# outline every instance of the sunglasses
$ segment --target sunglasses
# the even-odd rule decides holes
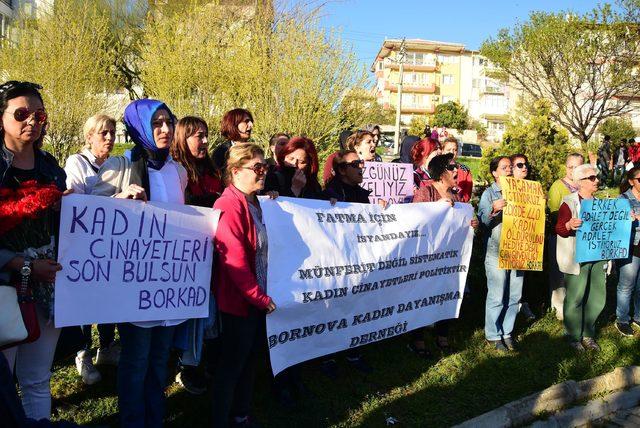
[[[588,180],[592,182],[594,182],[598,179],[597,175],[589,175],[591,176],[581,178],[581,180]]]
[[[108,135],[112,136],[113,138],[115,135],[115,130],[104,130],[100,132],[97,133],[100,135],[104,138],[105,137]]]
[[[448,164],[446,167],[447,170],[451,171],[455,171],[457,168],[458,167],[454,164]]]
[[[251,170],[257,175],[261,175],[265,173],[268,169],[269,164],[265,163],[257,163],[250,167],[240,167],[243,169],[247,169]]]
[[[364,161],[362,160],[354,160],[354,161],[346,163],[345,162],[345,166],[355,168],[361,169],[364,168]]]
[[[29,118],[33,115],[35,119],[36,123],[41,124],[45,123],[47,119],[47,114],[44,109],[30,110],[26,108],[22,107],[12,111],[14,112],[4,111],[8,114],[13,114],[13,118],[18,122],[23,122]]]
[[[528,168],[528,163],[524,163],[521,162],[517,163],[514,165],[520,169],[522,169],[526,167]]]

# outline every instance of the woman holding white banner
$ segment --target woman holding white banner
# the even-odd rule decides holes
[[[565,273],[566,285],[566,294],[563,311],[564,315],[563,323],[571,346],[578,351],[590,350],[599,351],[600,347],[595,340],[595,322],[605,306],[606,298],[606,270],[609,262],[604,260],[581,263],[575,262],[576,244],[576,231],[582,224],[580,217],[580,207],[582,199],[593,199],[594,195],[598,188],[599,181],[596,169],[590,164],[584,164],[575,168],[573,175],[578,188],[577,192],[564,197],[559,210],[555,230],[558,235],[557,250],[557,258],[560,271]]]
[[[257,145],[246,144],[235,144],[229,149],[226,164],[225,180],[228,186],[213,207],[222,211],[216,234],[215,246],[217,254],[214,273],[213,288],[221,318],[220,352],[213,388],[213,427],[228,427],[230,422],[238,426],[248,426],[254,378],[255,354],[265,339],[265,315],[274,311],[277,306],[267,294],[267,235],[257,194],[263,189],[268,165],[265,161],[263,151]],[[273,192],[270,197],[278,197]]]
[[[485,336],[488,343],[498,351],[513,351],[516,344],[512,334],[522,292],[524,271],[505,269],[500,269],[498,261],[500,240],[502,225],[502,211],[506,204],[498,180],[500,176],[512,176],[512,165],[509,157],[501,156],[491,160],[489,169],[495,181],[482,194],[478,209],[478,216],[483,226],[485,235],[485,266],[488,290],[485,307]]]
[[[433,181],[428,185],[417,189],[414,194],[413,202],[431,202],[442,201],[450,204],[453,206],[455,202],[461,202],[460,195],[454,190],[457,186],[457,176],[458,166],[452,153],[448,153],[434,156],[429,164],[428,170],[429,174]],[[451,349],[448,340],[448,334],[451,320],[443,320],[435,323],[436,345],[444,352],[449,352]],[[417,329],[411,332],[411,337],[412,341],[409,345],[409,349],[422,358],[429,358],[430,354],[425,345],[424,338],[424,329]],[[479,223],[477,219],[473,218],[470,223],[471,227],[476,228]]]
[[[364,161],[355,150],[344,150],[337,153],[332,162],[334,174],[333,178],[327,183],[325,190],[325,196],[333,205],[337,201],[343,202],[368,204],[371,191],[363,188],[359,185],[363,180]],[[374,370],[366,361],[358,350],[352,349],[346,353],[346,359],[353,367],[365,373],[370,373]],[[321,363],[321,370],[329,377],[334,379],[338,377],[338,366],[335,358],[330,356],[324,358]]]
[[[67,160],[65,166],[65,171],[67,175],[66,184],[69,189],[73,189],[75,194],[90,194],[100,166],[108,159],[115,143],[116,121],[112,117],[102,114],[98,114],[87,119],[83,128],[83,133],[85,140],[85,145],[79,153],[70,156]],[[77,371],[85,384],[91,385],[101,380],[101,375],[94,365],[91,354],[92,338],[92,325],[81,326],[83,340],[82,347],[77,353],[75,360]],[[115,324],[103,324],[97,326],[100,344],[96,356],[96,365],[108,364],[114,366],[118,364],[120,348],[115,341]]]
[[[92,191],[93,195],[184,204],[184,193],[187,183],[187,173],[184,167],[173,160],[169,154],[169,148],[174,136],[174,116],[164,102],[151,99],[141,99],[130,103],[125,110],[124,121],[129,136],[134,143],[134,148],[123,156],[110,158],[101,168]],[[165,409],[164,391],[167,375],[167,364],[175,327],[185,320],[160,320],[138,323],[124,323],[118,324],[122,349],[118,369],[118,402],[122,427],[162,426]]]

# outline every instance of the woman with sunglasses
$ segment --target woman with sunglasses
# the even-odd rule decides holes
[[[279,148],[277,154],[277,167],[272,171],[267,174],[265,184],[265,191],[277,191],[280,196],[295,197],[310,199],[320,199],[322,196],[322,190],[317,178],[319,167],[317,152],[314,143],[310,139],[303,137],[297,136],[292,138]]]
[[[512,333],[522,293],[523,279],[523,271],[517,270],[500,269],[498,261],[503,209],[506,205],[499,183],[499,176],[512,176],[512,165],[509,157],[501,156],[491,160],[489,169],[495,181],[482,193],[478,208],[478,216],[483,227],[485,240],[485,266],[488,290],[485,308],[485,336],[489,345],[499,351],[514,351],[516,344]]]
[[[428,171],[429,162],[436,156],[442,154],[442,152],[438,141],[428,137],[416,142],[411,149],[411,157],[414,168],[414,186],[416,189],[427,185],[432,181]]]
[[[123,156],[111,157],[102,165],[92,191],[92,195],[107,196],[145,201],[149,200],[184,205],[184,193],[188,180],[186,169],[170,157],[169,149],[174,136],[174,117],[169,108],[161,101],[150,99],[135,100],[127,106],[124,113],[124,122],[128,134],[135,146]],[[167,376],[167,363],[176,325],[185,320],[159,320],[155,321],[117,324],[122,348],[118,368],[118,402],[122,427],[162,426],[165,409],[164,389]]]
[[[526,155],[518,153],[511,156],[510,158],[512,165],[512,173],[514,178],[523,179],[528,179],[529,173],[530,171],[528,159]],[[528,303],[530,296],[527,288],[523,288],[523,295],[519,307],[519,313],[522,313],[526,320],[531,321],[535,320],[535,314],[532,312]]]
[[[621,334],[629,337],[634,335],[634,327],[640,330],[640,220],[640,166],[635,166],[626,173],[626,178],[620,186],[620,198],[629,200],[633,221],[631,253],[628,258],[617,260],[619,275],[617,287],[616,322],[616,327]],[[630,309],[632,300],[634,309],[633,316],[630,316]]]
[[[529,172],[529,165],[528,158],[523,154],[513,154],[510,158],[512,165],[512,172],[514,178],[523,179],[527,179]]]
[[[604,307],[606,299],[606,270],[608,266],[608,261],[600,261],[579,263],[575,262],[576,232],[582,224],[580,217],[580,211],[581,201],[585,199],[593,199],[599,183],[596,169],[590,164],[583,164],[574,169],[574,181],[578,188],[577,192],[564,197],[558,213],[555,229],[558,236],[557,249],[557,258],[560,271],[565,274],[566,286],[566,293],[563,312],[564,316],[563,323],[572,348],[578,351],[591,350],[598,351],[600,347],[595,340],[595,323]]]
[[[49,419],[51,413],[50,372],[59,335],[60,329],[55,328],[52,319],[53,285],[57,274],[62,268],[55,260],[55,248],[59,214],[52,206],[41,211],[37,219],[25,220],[0,234],[0,284],[17,287],[25,281],[36,302],[36,312],[40,333],[36,341],[16,345],[2,351],[20,384],[22,402],[27,417],[35,420]],[[36,181],[39,186],[52,185],[61,192],[65,190],[65,173],[52,156],[40,149],[45,132],[47,117],[39,85],[27,82],[10,81],[0,85],[0,189],[4,191],[14,191],[29,182]]]
[[[213,286],[221,320],[220,353],[214,377],[213,394],[213,427],[242,426],[252,426],[249,418],[254,378],[255,357],[265,338],[265,315],[276,310],[276,305],[266,293],[268,240],[257,195],[263,189],[268,165],[265,161],[263,151],[256,145],[246,143],[235,145],[229,149],[225,173],[226,189],[213,206],[221,212],[215,240],[216,257]],[[270,197],[274,198],[278,195],[271,192]]]
[[[65,171],[67,176],[66,184],[68,188],[73,189],[75,194],[90,194],[100,166],[106,161],[115,144],[116,121],[112,117],[102,114],[98,114],[87,119],[83,128],[83,133],[85,140],[85,144],[80,153],[72,155],[66,160]],[[101,374],[94,366],[91,353],[92,339],[91,333],[92,325],[81,326],[83,339],[82,348],[77,354],[75,360],[76,368],[84,383],[91,386],[101,380]],[[115,324],[102,324],[97,326],[100,346],[97,351],[96,360],[96,365],[118,365],[120,348],[115,341]]]
[[[363,180],[363,174],[364,162],[356,151],[352,150],[343,150],[335,154],[333,161],[333,168],[334,172],[333,177],[327,184],[325,188],[325,199],[331,200],[331,204],[338,202],[361,203],[368,204],[370,191],[363,188],[359,185]],[[346,351],[346,358],[350,365],[362,372],[370,374],[373,370],[357,349]],[[327,356],[321,362],[320,368],[324,374],[333,379],[338,378],[338,366],[336,360],[333,356]]]
[[[455,191],[457,184],[457,164],[455,163],[453,154],[449,153],[447,154],[437,155],[431,159],[428,169],[429,174],[432,179],[431,183],[416,190],[413,199],[413,203],[442,201],[452,205],[456,202],[461,202],[459,194]],[[411,331],[411,342],[408,348],[422,358],[430,358],[431,354],[425,346],[424,335],[424,328]],[[450,346],[448,340],[448,333],[451,320],[443,320],[435,323],[436,345],[445,353],[450,351]],[[475,218],[471,220],[470,226],[474,228],[478,227],[478,220]]]

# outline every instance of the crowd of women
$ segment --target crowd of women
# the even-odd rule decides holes
[[[122,156],[110,156],[115,140],[116,120],[100,113],[88,119],[84,128],[85,147],[67,159],[63,170],[42,147],[48,118],[38,84],[12,81],[0,85],[0,190],[18,190],[32,182],[57,188],[61,196],[71,193],[213,207],[222,211],[215,239],[215,265],[212,289],[217,311],[216,322],[203,333],[198,320],[163,320],[97,326],[99,346],[93,361],[91,326],[82,327],[83,339],[77,350],[76,367],[86,385],[101,381],[98,365],[117,364],[117,387],[120,424],[124,427],[161,427],[165,413],[165,391],[171,349],[180,349],[178,381],[192,394],[211,388],[213,426],[257,426],[250,416],[256,357],[265,343],[265,316],[278,309],[267,288],[268,239],[258,196],[306,198],[369,204],[369,191],[362,188],[364,162],[381,161],[375,151],[381,130],[376,125],[341,137],[341,149],[329,157],[320,182],[320,166],[315,145],[309,138],[278,133],[270,139],[267,160],[261,147],[250,143],[254,122],[250,111],[238,108],[225,113],[220,128],[224,141],[209,155],[209,135],[206,121],[189,115],[178,120],[164,102],[150,99],[135,100],[126,107],[123,120],[133,147]],[[28,421],[46,421],[51,415],[50,372],[60,331],[52,325],[55,276],[63,268],[55,260],[59,207],[59,200],[38,212],[44,223],[22,222],[10,230],[0,229],[0,287],[28,285],[28,292],[20,297],[35,302],[39,335],[34,339],[1,345],[0,366],[0,419],[21,427]],[[575,232],[580,226],[580,200],[593,198],[598,186],[597,170],[576,153],[567,158],[566,175],[551,186],[548,202],[553,229],[547,240],[552,306],[564,324],[569,344],[578,351],[597,350],[595,322],[605,304],[605,277],[612,264],[606,261],[575,263]],[[529,161],[524,154],[492,159],[489,167],[494,180],[481,194],[477,217],[469,226],[483,230],[487,287],[484,330],[489,346],[508,353],[518,347],[513,332],[516,315],[527,307],[522,298],[525,272],[498,268],[498,256],[504,200],[498,178],[505,175],[523,179],[529,175]],[[469,168],[457,161],[459,145],[455,138],[438,139],[427,136],[402,151],[410,154],[415,169],[413,202],[470,202],[474,184]],[[633,234],[633,256],[619,263],[620,276],[617,297],[617,327],[623,335],[631,335],[640,318],[640,296],[637,283],[640,266],[640,234]],[[305,389],[297,367],[292,367],[273,379],[274,390],[285,403]],[[640,166],[629,170],[620,196],[629,200],[635,211],[640,205]],[[431,358],[422,329],[411,332],[407,347],[420,358]],[[447,338],[451,319],[435,323],[436,346],[447,352],[451,347]],[[348,364],[365,373],[374,370],[355,349],[344,354]],[[337,375],[336,354],[321,358],[320,366],[328,376]],[[196,352],[186,350],[185,341],[193,340],[193,331],[200,331]],[[17,398],[13,375],[19,386],[21,403]],[[19,246],[11,237],[22,236]]]

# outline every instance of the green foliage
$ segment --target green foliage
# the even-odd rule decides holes
[[[424,131],[426,126],[429,122],[428,116],[424,115],[418,116],[413,116],[408,131],[408,135],[411,135],[423,137],[424,135]]]
[[[52,9],[44,13],[36,20],[28,16],[21,15],[13,22],[12,33],[15,37],[15,42],[8,39],[0,40],[0,68],[3,72],[3,80],[15,79],[36,82],[43,86],[42,94],[49,119],[46,141],[52,153],[62,164],[68,155],[76,151],[82,142],[81,129],[87,117],[110,109],[112,102],[106,94],[116,90],[116,82],[112,70],[112,58],[105,47],[110,39],[109,21],[99,2],[86,2],[78,0],[58,0]]]
[[[436,105],[432,126],[445,127],[455,129],[461,132],[466,129],[468,129],[469,117],[465,108],[456,101],[450,101],[443,104]]]
[[[368,91],[362,88],[356,88],[351,90],[345,95],[341,101],[339,109],[339,115],[345,129],[362,129],[368,124],[389,125],[394,123],[395,119],[395,113],[391,110],[384,110],[382,106],[376,100],[375,96]]]
[[[513,28],[500,30],[496,37],[484,42],[480,50],[498,69],[504,78],[515,83],[532,100],[546,99],[551,103],[550,114],[553,120],[562,125],[570,134],[584,143],[590,140],[600,123],[610,117],[620,116],[632,110],[631,100],[640,93],[640,81],[637,77],[637,53],[640,49],[640,34],[637,30],[638,21],[630,18],[639,15],[629,11],[638,9],[636,1],[625,1],[626,5],[620,10],[605,4],[588,13],[578,14],[568,11],[555,13],[531,12],[528,21],[516,24]]]
[[[216,135],[224,111],[237,107],[247,108],[253,113],[256,125],[253,134],[256,142],[265,146],[273,133],[286,132],[292,135],[305,135],[314,140],[320,153],[332,150],[337,146],[337,137],[346,119],[338,107],[345,93],[352,88],[361,87],[364,82],[364,72],[359,69],[353,53],[345,50],[340,40],[319,27],[317,11],[307,11],[301,7],[278,11],[277,19],[265,9],[259,8],[255,15],[246,14],[245,9],[213,4],[200,5],[193,3],[174,13],[168,14],[159,13],[146,25],[141,50],[141,77],[147,93],[166,102],[178,116],[194,114],[205,118],[210,128],[210,135]],[[363,121],[361,114],[352,114],[348,121]]]
[[[622,140],[627,140],[636,137],[636,132],[632,125],[631,120],[627,117],[613,117],[605,120],[598,129],[600,134],[611,136],[611,144],[612,152],[615,153],[620,146]]]
[[[505,155],[509,156],[521,152],[527,156],[531,165],[530,179],[539,181],[542,185],[543,189],[547,190],[555,180],[563,175],[566,157],[571,149],[567,132],[557,126],[550,117],[550,105],[543,101],[539,101],[530,106],[520,106],[521,114],[519,114],[508,123],[501,145],[494,149],[484,150],[480,176],[488,182],[492,181],[488,166],[491,159],[499,155]]]
[[[486,126],[476,119],[473,119],[469,125],[469,128],[476,131],[478,140],[482,141],[486,140],[488,133]]]

